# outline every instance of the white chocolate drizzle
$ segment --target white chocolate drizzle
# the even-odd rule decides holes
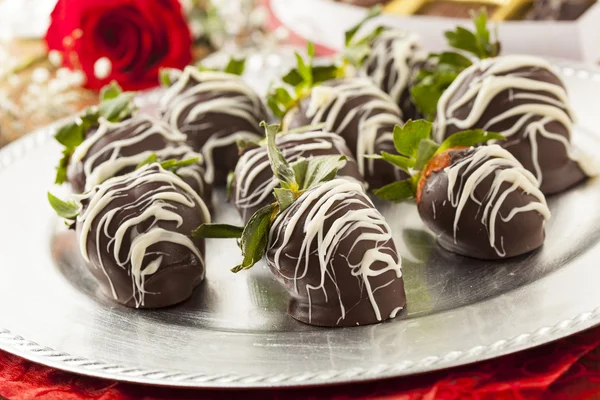
[[[273,189],[279,186],[279,182],[270,172],[271,168],[265,147],[260,147],[246,151],[240,159],[235,170],[236,184],[235,207],[242,212],[242,218],[246,221],[248,211],[264,203],[266,199],[272,198]],[[313,158],[312,153],[316,151],[326,151],[334,148],[337,154],[349,156],[347,148],[343,138],[336,134],[319,131],[312,132],[280,134],[277,138],[277,144],[287,161],[292,163],[302,158]],[[252,188],[255,181],[267,169],[272,178],[260,183],[256,188]],[[356,181],[354,177],[345,177],[338,174],[338,177]],[[353,158],[349,157],[347,163],[357,163]]]
[[[410,33],[397,29],[388,29],[381,33],[372,46],[371,51],[364,64],[370,77],[377,86],[390,95],[396,104],[400,104],[403,95],[409,87],[409,85],[418,71],[415,67],[418,63],[424,62],[427,58],[427,54],[422,48],[420,37],[416,34]],[[388,76],[388,67],[390,67]],[[367,73],[366,69],[363,73]]]
[[[456,210],[453,227],[454,241],[457,242],[458,227],[464,207],[468,201],[472,201],[479,205],[481,212],[481,223],[487,228],[490,247],[492,247],[500,257],[504,257],[503,238],[496,235],[496,226],[499,217],[503,222],[508,222],[517,214],[527,212],[537,212],[546,220],[550,218],[551,214],[544,195],[539,189],[539,183],[533,174],[524,168],[514,156],[498,145],[489,145],[473,149],[465,158],[444,169],[448,179],[448,186],[447,197],[451,204]],[[506,198],[517,189],[537,199],[521,207],[512,209],[507,215],[501,215],[500,210]],[[475,192],[479,185],[490,176],[494,176],[493,181],[486,195],[481,199],[476,198]],[[510,184],[509,188],[501,189],[504,183]],[[466,181],[462,178],[468,174],[470,174]]]
[[[336,289],[340,311],[338,323],[346,317],[346,312],[355,304],[344,304],[341,295],[342,288],[338,286],[335,269],[343,268],[347,265],[333,264],[335,257],[339,257],[339,246],[349,236],[357,231],[361,232],[345,256],[349,256],[360,242],[368,241],[370,248],[362,255],[362,259],[356,264],[351,264],[349,259],[347,267],[351,269],[351,273],[359,282],[360,287],[365,290],[378,321],[389,316],[382,316],[374,294],[379,289],[391,284],[394,280],[402,277],[401,260],[395,249],[386,243],[393,238],[390,227],[365,193],[359,184],[340,179],[336,179],[320,185],[304,193],[297,201],[298,206],[293,206],[284,211],[275,221],[270,231],[269,238],[270,247],[277,243],[273,259],[274,266],[281,272],[281,257],[292,257],[282,252],[291,242],[300,238],[293,235],[301,219],[306,218],[302,230],[302,241],[293,276],[283,276],[292,281],[294,290],[298,293],[298,281],[307,275],[309,268],[320,268],[320,281],[317,285],[306,284],[309,306],[309,323],[312,319],[311,291],[323,291],[327,302],[336,300],[327,298],[325,284],[327,279],[331,280]],[[378,287],[372,287],[370,278],[384,274],[393,271],[393,278],[388,282]],[[309,264],[310,256],[317,253],[319,262],[318,266]],[[325,223],[334,213],[336,217],[329,229],[325,230]],[[373,265],[379,262],[384,263],[385,267],[373,270]],[[345,213],[338,212],[357,204],[361,207],[357,209],[348,209]],[[389,317],[395,317],[398,308]],[[392,252],[382,252],[384,248]]]
[[[82,162],[85,179],[85,191],[89,191],[95,186],[117,175],[121,170],[134,168],[153,154],[156,154],[158,160],[178,159],[178,160],[198,158],[198,162],[194,164],[180,168],[177,172],[181,177],[189,177],[199,184],[200,193],[204,193],[203,162],[202,155],[193,151],[186,143],[187,136],[172,130],[164,122],[156,120],[148,116],[141,115],[115,124],[101,119],[97,130],[79,146],[75,150],[71,160],[72,163]],[[162,141],[168,144],[164,148],[155,150],[144,150],[131,155],[124,155],[123,152],[132,153],[130,149],[144,149],[144,141],[150,140],[156,135],[160,136]],[[91,148],[108,135],[115,133],[117,130],[126,133],[126,137],[117,138],[105,144],[103,148],[95,150],[94,154],[89,154]],[[98,164],[98,161],[103,158],[107,159]]]
[[[213,124],[208,118],[204,118],[205,114],[210,113],[239,118],[247,121],[250,126],[256,127],[255,131],[240,131],[225,135],[220,131],[216,130],[212,133],[201,150],[206,162],[206,181],[212,184],[214,180],[214,164],[213,153],[216,148],[228,146],[234,144],[239,140],[260,140],[263,136],[259,127],[260,120],[265,118],[263,105],[260,99],[248,85],[238,76],[221,72],[209,71],[199,71],[195,66],[187,66],[182,72],[175,83],[169,87],[161,100],[161,108],[164,114],[164,118],[173,129],[193,135],[195,131],[202,131],[213,128]],[[220,93],[236,94],[232,96],[219,96]],[[180,127],[183,112],[187,113]],[[206,97],[206,100],[199,101],[199,97]]]
[[[314,88],[309,102],[307,117],[312,119],[310,125],[314,125],[325,122],[324,131],[336,132],[344,138],[344,131],[354,119],[358,118],[357,136],[358,134],[356,149],[352,149],[357,161],[360,173],[364,176],[370,176],[374,174],[374,159],[365,158],[366,155],[376,154],[377,148],[382,142],[391,140],[393,126],[402,124],[401,112],[390,96],[378,88],[367,78],[342,79],[336,86],[321,86]],[[366,96],[366,100],[351,110],[345,116],[340,116],[343,107],[354,98]],[[377,130],[390,125],[390,131],[383,134]],[[341,123],[336,123],[337,119],[341,117]]]
[[[572,147],[570,140],[573,128],[573,113],[570,107],[566,90],[560,85],[546,82],[536,79],[535,72],[541,70],[551,71],[551,66],[546,60],[532,56],[513,55],[487,59],[473,65],[462,72],[443,94],[438,103],[435,131],[436,141],[441,142],[445,138],[447,126],[453,125],[462,130],[477,128],[496,131],[508,138],[506,143],[513,144],[528,139],[531,146],[531,158],[537,180],[542,184],[544,177],[540,166],[538,150],[538,136],[557,141],[565,147],[568,157],[577,162],[584,173],[591,176],[597,174],[597,168],[591,160],[583,156]],[[475,126],[489,108],[491,103],[497,95],[505,91],[509,91],[509,100],[529,100],[536,102],[510,107],[486,122],[484,126]],[[509,128],[498,132],[493,126],[513,117],[519,117],[516,123]],[[554,122],[563,125],[567,132],[566,137],[556,132],[551,132],[548,127]],[[456,111],[465,105],[470,107],[469,113],[462,119],[454,116]],[[464,88],[464,83],[478,73],[482,73],[470,81],[468,88],[457,98],[456,93]],[[530,71],[516,71],[527,67]],[[521,133],[523,137],[515,137]]]
[[[82,214],[77,217],[79,228],[79,245],[83,258],[90,264],[90,256],[88,250],[88,238],[92,231],[93,224],[97,221],[95,242],[99,264],[93,266],[101,268],[111,287],[113,298],[118,299],[114,286],[104,266],[103,258],[108,256],[113,257],[117,265],[127,271],[131,276],[134,300],[137,308],[144,305],[146,278],[158,272],[164,255],[147,252],[152,245],[162,242],[176,243],[186,248],[196,256],[204,270],[204,258],[189,236],[175,231],[165,230],[157,225],[162,221],[175,221],[179,227],[183,222],[182,216],[175,212],[175,204],[180,204],[186,207],[199,209],[202,214],[205,222],[210,222],[210,215],[207,206],[195,191],[178,176],[161,168],[159,164],[152,164],[135,171],[130,174],[109,179],[94,188],[86,194],[75,196],[76,201],[88,202]],[[111,208],[111,203],[126,197],[128,192],[148,184],[158,184],[157,188],[145,192],[125,205]],[[131,209],[133,216],[122,221],[112,236],[109,227],[118,214]],[[130,235],[131,245],[125,258],[121,258],[122,245],[126,235]],[[138,230],[139,224],[152,219],[151,225],[143,231]],[[144,267],[143,260],[148,256],[156,256]],[[102,234],[107,238],[106,248],[102,248]]]

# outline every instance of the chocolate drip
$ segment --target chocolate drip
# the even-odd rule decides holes
[[[390,96],[377,88],[367,77],[329,81],[320,86],[314,88],[310,96],[302,100],[297,108],[290,111],[284,118],[284,125],[290,129],[310,125],[325,123],[324,130],[336,133],[343,137],[356,159],[361,173],[371,188],[377,188],[400,179],[404,179],[408,176],[399,169],[382,160],[375,160],[364,157],[393,149],[393,130],[395,126],[402,124],[401,112]]]
[[[156,154],[159,161],[174,159],[179,160],[198,158],[198,162],[188,166],[180,168],[177,172],[185,182],[191,186],[209,205],[212,191],[211,185],[205,182],[202,155],[193,151],[186,143],[186,136],[173,131],[164,123],[147,116],[139,115],[130,119],[117,123],[111,123],[104,120],[88,134],[87,138],[76,150],[72,158],[68,173],[69,181],[75,193],[81,193],[88,190],[110,178],[127,174],[134,171],[138,165],[152,155]]]
[[[161,104],[163,118],[173,128],[187,135],[190,146],[195,150],[203,154],[207,165],[207,180],[218,185],[224,185],[228,172],[234,169],[238,159],[237,140],[260,140],[264,135],[259,125],[261,121],[269,119],[261,100],[239,76],[218,72],[201,72],[193,66],[188,66],[179,76],[174,84],[172,84],[163,98]]]
[[[436,123],[436,134],[438,142],[454,133],[469,129],[482,129],[503,134],[508,139],[500,144],[508,150],[529,170],[535,174],[545,194],[558,193],[597,173],[596,168],[570,144],[573,125],[573,115],[568,103],[567,93],[562,83],[545,60],[528,56],[505,56],[485,60],[468,68],[458,77],[442,96],[439,102]]]
[[[246,222],[259,209],[275,201],[273,194],[273,189],[279,186],[278,180],[274,177],[270,166],[266,147],[262,146],[247,150],[241,157],[236,168],[236,179],[233,192],[234,203],[242,218]],[[346,145],[343,138],[336,134],[319,131],[312,132],[279,134],[276,139],[276,144],[288,162],[292,163],[302,158],[309,159],[324,156],[338,155],[347,157],[346,165],[338,171],[338,177],[362,183],[362,179],[355,160]]]
[[[402,30],[394,29],[387,29],[371,44],[371,51],[363,66],[362,73],[370,77],[379,88],[390,95],[400,108],[405,120],[422,118],[412,98],[410,91],[415,82],[416,77],[426,60],[428,54],[423,50],[421,40],[417,35],[408,33]]]
[[[82,207],[76,226],[80,249],[90,271],[98,281],[104,294],[129,307],[144,308],[153,308],[169,306],[187,299],[204,278],[205,272],[204,255],[205,249],[204,240],[191,237],[192,231],[200,224],[211,221],[207,207],[194,190],[176,175],[162,169],[157,163],[142,168],[128,175],[112,178],[93,188],[91,192],[78,197]]]
[[[306,192],[276,219],[271,229],[267,257],[267,263],[277,278],[285,286],[292,296],[289,306],[289,314],[294,318],[305,323],[322,326],[353,326],[377,323],[396,316],[406,303],[400,258],[393,242],[390,228],[358,184],[338,179],[322,184]]]
[[[475,258],[490,260],[517,256],[534,250],[542,246],[545,237],[544,222],[551,216],[543,195],[537,188],[538,183],[534,176],[522,166],[510,153],[495,144],[474,149],[453,150],[448,153],[449,163],[447,167],[433,172],[426,178],[418,204],[418,211],[425,224],[437,235],[440,245],[451,252]]]

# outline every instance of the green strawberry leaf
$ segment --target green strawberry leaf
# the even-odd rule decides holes
[[[433,120],[437,109],[437,104],[442,94],[463,70],[469,67],[472,63],[470,58],[458,52],[452,50],[438,54],[430,54],[428,60],[416,79],[416,83],[411,90],[411,94],[418,109],[428,120]],[[497,56],[500,51],[500,44],[496,39],[492,40],[490,32],[487,26],[487,14],[483,9],[479,14],[473,14],[474,32],[462,27],[458,27],[454,30],[445,32],[449,46],[455,49],[469,53],[476,58],[483,59]]]
[[[477,14],[473,14],[472,18],[475,28],[474,32],[462,27],[458,27],[453,31],[446,31],[445,35],[449,45],[454,48],[465,51],[472,54],[479,59],[483,59],[499,55],[500,46],[497,40],[491,40],[491,35],[487,25],[488,20],[486,11],[483,9]]]
[[[306,179],[307,172],[308,170],[309,160],[305,158],[302,158],[293,162],[291,165],[294,171],[295,181],[299,183],[299,187],[302,187]]]
[[[332,179],[336,176],[339,169],[343,168],[346,163],[347,159],[345,156],[332,156],[324,156],[312,158],[308,160],[307,168],[302,182],[299,189],[306,190],[315,186],[321,183],[326,182]]]
[[[236,145],[238,149],[238,154],[240,155],[244,153],[247,150],[261,146],[260,145],[260,143],[254,140],[241,139],[237,139],[239,140],[236,140]]]
[[[134,93],[126,93],[119,94],[117,97],[102,101],[98,108],[99,117],[102,117],[111,122],[119,122],[131,116],[136,108],[133,102],[134,97]]]
[[[415,168],[417,170],[422,170],[439,148],[439,144],[436,143],[430,139],[424,139],[420,142],[419,146],[416,159]]]
[[[373,191],[374,194],[385,201],[398,202],[414,198],[415,196],[416,188],[412,179],[409,179],[404,180],[395,182],[382,187]]]
[[[279,131],[280,125],[269,125],[264,121],[259,125],[264,128],[267,140],[267,151],[271,167],[275,176],[280,182],[281,188],[288,189],[295,191],[300,187],[296,181],[294,171],[277,146],[275,142],[276,135]]]
[[[305,60],[299,53],[295,53],[297,67],[293,68],[282,77],[283,82],[291,86],[294,90],[294,95],[290,94],[286,88],[280,87],[272,88],[267,95],[267,104],[276,117],[281,118],[291,109],[295,107],[301,99],[310,94],[310,90],[315,86],[329,80],[337,78],[343,74],[343,68],[335,65],[325,65],[313,66],[314,46],[310,41],[307,46],[307,50],[308,58]]]
[[[62,153],[62,156],[56,168],[55,183],[58,184],[63,184],[67,179],[67,172],[71,157],[75,150],[85,139],[85,135],[91,123],[89,119],[94,117],[85,116],[88,114],[84,114],[79,121],[70,121],[58,128],[54,136],[57,141],[64,146]]]
[[[151,153],[146,159],[141,162],[136,166],[136,170],[141,168],[145,166],[145,165],[149,165],[157,162],[158,160],[156,153]]]
[[[102,88],[101,87],[100,96],[100,100],[101,102],[114,99],[121,95],[123,92],[122,88],[120,87],[116,81],[112,81],[112,82]]]
[[[414,159],[417,157],[420,142],[424,139],[431,138],[432,126],[430,122],[423,120],[415,120],[417,121],[408,120],[401,128],[399,125],[395,126],[393,134],[394,145],[397,151],[401,154]]]
[[[60,185],[67,181],[67,172],[70,161],[72,155],[71,151],[67,148],[65,148],[62,153],[63,155],[59,162],[58,166],[56,167],[55,184]]]
[[[347,31],[345,33],[345,43],[346,47],[351,45],[355,36],[365,23],[374,18],[380,15],[382,11],[381,5],[377,5],[369,9],[367,15],[358,23]]]
[[[79,214],[80,210],[80,206],[71,200],[66,202],[56,197],[49,192],[48,192],[47,196],[49,202],[51,206],[57,214],[59,216],[62,218],[72,220],[76,218]]]
[[[451,67],[455,67],[457,69],[465,69],[472,65],[472,61],[468,58],[460,53],[447,51],[434,56],[437,58],[439,64]]]
[[[450,136],[443,141],[436,152],[437,153],[453,148],[460,147],[470,147],[485,143],[491,140],[503,140],[506,138],[502,135],[497,133],[489,132],[479,129],[457,132]]]
[[[381,156],[383,160],[387,161],[397,167],[410,174],[410,170],[414,168],[416,163],[416,159],[406,157],[401,155],[396,155],[382,151]]]
[[[240,76],[242,75],[245,69],[245,66],[246,58],[244,58],[236,59],[235,57],[231,57],[227,65],[225,66],[224,71],[226,73],[232,74]]]
[[[165,160],[160,162],[161,168],[174,172],[178,169],[198,163],[199,159],[197,156],[193,158],[185,159],[181,160],[173,159]]]
[[[210,223],[200,225],[197,229],[193,231],[192,236],[199,239],[214,238],[220,239],[221,238],[233,238],[237,239],[241,238],[245,228],[236,226],[224,224],[214,224]]]
[[[280,212],[284,211],[286,209],[293,204],[296,199],[296,195],[292,190],[281,188],[275,188],[273,193],[278,203]]]
[[[230,171],[227,176],[226,189],[226,194],[227,192],[226,198],[228,202],[232,199],[235,182],[235,173],[234,171]]]
[[[411,94],[415,104],[421,113],[429,120],[433,120],[436,114],[438,101],[444,92],[456,78],[463,68],[459,67],[454,68],[445,64],[440,64],[433,70],[422,70],[417,78],[417,84],[411,88]]]
[[[163,87],[167,87],[171,86],[172,82],[171,75],[168,70],[169,69],[163,68],[161,68],[159,72],[159,84]]]
[[[278,207],[276,203],[260,208],[250,219],[248,223],[243,230],[239,245],[242,251],[243,257],[243,262],[233,268],[231,272],[238,272],[243,269],[248,269],[261,260],[265,253],[268,243],[269,232]]]
[[[82,128],[81,124],[77,124],[74,120],[65,124],[58,128],[54,136],[55,139],[66,148],[75,148],[83,142],[85,138],[85,133]]]

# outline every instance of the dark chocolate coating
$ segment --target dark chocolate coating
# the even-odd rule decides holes
[[[144,153],[150,154],[155,153],[158,157],[158,161],[164,161],[168,159],[182,160],[188,158],[194,158],[200,155],[193,152],[191,148],[186,144],[183,138],[177,139],[176,135],[170,137],[164,136],[171,134],[170,129],[166,124],[148,117],[140,115],[117,124],[106,125],[103,123],[99,126],[106,130],[105,134],[90,146],[84,157],[79,161],[70,163],[68,170],[68,178],[74,192],[81,193],[85,191],[87,178],[84,169],[84,165],[88,160],[95,158],[92,167],[92,171],[103,163],[111,161],[116,155],[117,161],[127,157],[134,157]],[[204,180],[204,169],[199,163],[181,170],[181,177],[188,184],[210,205],[212,194],[212,186]],[[134,171],[139,163],[133,162],[126,165],[112,176],[120,176]],[[99,127],[95,127],[93,131],[88,134],[86,141],[90,139]],[[142,137],[152,129],[156,130],[146,137]],[[200,178],[200,181],[192,175],[188,175],[186,171],[192,173]],[[139,137],[139,140],[131,140]]]
[[[185,85],[172,97],[166,99],[161,105],[163,119],[172,126],[188,136],[188,142],[195,151],[203,153],[207,164],[214,160],[214,185],[225,185],[227,174],[235,168],[238,158],[238,150],[234,139],[226,145],[212,146],[207,146],[208,141],[218,139],[223,139],[242,132],[248,135],[254,135],[254,140],[260,140],[264,135],[264,130],[259,126],[259,122],[268,120],[268,115],[262,102],[254,92],[240,79],[236,76],[227,74],[186,74],[187,70],[195,67],[188,67],[179,79],[187,79]],[[208,107],[195,116],[190,116],[196,107]],[[178,82],[170,87],[167,93],[177,88]],[[221,104],[227,99],[232,101],[226,105]],[[235,83],[234,87],[228,86],[228,83]],[[211,88],[206,90],[198,90],[204,87]]]
[[[234,203],[243,220],[247,222],[254,213],[261,208],[275,201],[271,187],[278,186],[269,163],[266,147],[262,146],[257,148],[248,149],[241,157],[236,168],[236,179],[233,190]],[[276,144],[288,162],[292,163],[302,158],[310,159],[315,157],[337,155],[347,157],[346,165],[338,171],[337,177],[348,178],[362,183],[362,178],[355,161],[343,138],[336,134],[319,131],[299,133],[281,134],[276,137]],[[261,202],[256,198],[265,197]],[[270,190],[267,196],[264,190]],[[311,148],[311,146],[319,146],[319,148]],[[240,177],[243,182],[237,182]],[[243,190],[239,187],[241,183]]]
[[[377,129],[374,150],[374,154],[379,154],[383,151],[390,151],[393,147],[392,135],[395,125],[402,125],[401,113],[390,97],[379,89],[371,82],[365,79],[344,79],[325,82],[323,86],[337,87],[352,82],[359,82],[365,90],[349,96],[340,109],[330,130],[342,136],[355,157],[360,162],[357,148],[361,133],[360,126],[362,120],[385,114],[389,114],[391,123],[382,123]],[[364,178],[371,190],[385,185],[408,177],[403,171],[382,160],[371,160],[363,159],[365,164],[373,163],[373,171],[365,167]],[[302,99],[297,108],[290,111],[284,119],[284,123],[289,129],[293,129],[326,121],[332,111],[332,106],[328,106],[320,120],[308,116],[307,112],[312,96]],[[372,107],[368,103],[372,101],[388,102],[394,110],[389,108]],[[355,114],[349,121],[345,121],[346,116],[351,113]],[[376,95],[372,94],[374,88]]]
[[[543,115],[533,114],[515,133],[500,144],[509,151],[530,171],[541,181],[541,190],[547,195],[561,192],[582,181],[587,177],[578,163],[570,158],[566,147],[558,140],[536,133],[535,138],[537,145],[537,158],[541,171],[540,177],[535,170],[534,155],[528,131],[535,124],[542,120]],[[548,105],[557,107],[569,114],[568,106],[564,104],[552,93],[511,86],[496,94],[489,102],[479,119],[468,128],[461,128],[451,123],[445,125],[445,137],[466,129],[485,129],[491,132],[500,132],[507,131],[514,127],[526,114],[520,113],[491,122],[495,118],[522,105]],[[461,74],[466,74],[466,78],[453,94],[450,88],[447,93],[451,95],[447,108],[444,112],[446,118],[466,119],[473,110],[474,98],[450,112],[446,111],[468,91],[471,84],[485,73],[487,67],[470,68]],[[534,66],[525,66],[494,75],[495,76],[510,76],[529,79],[534,82],[542,82],[564,88],[563,83],[551,70]],[[570,128],[557,120],[552,120],[544,124],[545,129],[567,139],[570,143]],[[540,95],[549,99],[520,97],[520,96]],[[439,130],[440,121],[438,108],[437,126]],[[497,60],[504,59],[500,56]]]
[[[496,172],[486,177],[476,188],[473,195],[481,205],[469,198],[463,209],[459,220],[456,241],[454,237],[454,225],[456,210],[448,197],[448,175],[445,170],[433,172],[424,185],[418,208],[419,214],[426,225],[436,234],[439,244],[447,250],[461,255],[484,260],[493,260],[513,257],[530,252],[542,246],[545,238],[544,219],[542,215],[535,211],[521,212],[505,223],[501,218],[509,215],[510,211],[536,201],[536,198],[520,189],[510,192],[500,207],[495,230],[497,238],[502,240],[505,256],[500,256],[489,243],[489,227],[482,223],[483,212],[496,173],[507,167],[498,167]],[[466,155],[474,153],[474,149],[453,150],[450,154],[451,166],[462,160]],[[464,183],[477,169],[467,170],[463,167],[458,179],[459,183],[455,185],[454,194],[464,188]],[[503,182],[500,187],[500,194],[511,187],[511,183]]]
[[[148,182],[129,189],[124,188],[132,182],[131,174],[123,182],[113,186],[119,193],[93,220],[86,242],[89,258],[88,269],[99,283],[101,291],[109,298],[129,307],[148,308],[167,307],[181,302],[190,297],[193,291],[203,280],[205,273],[204,261],[199,258],[185,246],[164,240],[156,242],[147,248],[144,256],[142,271],[158,257],[162,257],[158,271],[147,277],[144,286],[145,293],[143,304],[136,304],[132,280],[131,262],[127,263],[124,268],[117,263],[114,256],[116,230],[128,221],[141,215],[143,211],[136,204],[149,193],[174,192],[183,193],[179,187],[159,182]],[[199,207],[190,207],[174,201],[161,200],[169,205],[169,210],[182,217],[181,227],[176,221],[156,220],[150,217],[128,228],[123,237],[120,253],[121,260],[127,258],[134,240],[151,229],[161,228],[167,231],[181,233],[190,239],[203,257],[205,253],[205,244],[203,239],[192,238],[191,232],[201,224],[206,222],[203,214]],[[100,225],[104,216],[114,212],[107,229]],[[78,237],[82,235],[83,221],[78,220],[76,228]],[[89,199],[82,202],[83,207],[82,214],[86,211],[90,203]],[[111,282],[117,295],[115,300],[111,287]],[[156,164],[151,167],[155,171],[159,170]]]
[[[339,234],[333,246],[326,249],[315,239],[306,244],[307,236],[303,229],[310,213],[314,213],[317,202],[325,198],[330,201],[329,193],[319,193],[319,187],[311,189],[277,218],[271,230],[267,255],[267,263],[276,277],[286,288],[291,296],[288,311],[291,317],[307,324],[330,327],[363,325],[377,323],[392,317],[406,304],[403,278],[390,269],[378,275],[366,277],[370,286],[368,288],[360,273],[354,274],[351,265],[361,265],[361,261],[369,257],[369,252],[378,248],[378,256],[390,257],[396,265],[400,260],[392,239],[377,242],[371,238],[358,239],[361,235],[372,234],[377,235],[389,230],[389,226],[351,224],[357,220],[365,221],[361,214],[367,209],[378,213],[357,184],[353,186],[359,190],[345,192],[346,197],[333,200],[322,223],[322,237],[333,234],[332,230]],[[389,264],[379,259],[369,266],[373,272],[388,268]],[[374,291],[373,295],[382,319],[378,319],[368,295],[369,291]],[[326,259],[330,250],[332,259],[328,259],[326,271],[322,274],[319,256]],[[311,193],[319,197],[313,200],[304,198]],[[339,223],[346,218],[351,220],[340,227]],[[292,227],[291,221],[297,218],[297,223]],[[283,232],[291,234],[287,241]],[[345,311],[345,319],[342,315],[341,303]],[[276,257],[279,250],[280,254],[279,263]],[[333,185],[344,181],[336,180]],[[315,289],[308,290],[309,285]]]
[[[382,79],[379,83],[380,89],[389,94],[399,106],[404,120],[424,118],[416,106],[411,94],[411,89],[415,85],[417,76],[424,64],[427,55],[421,47],[420,40],[415,36],[407,34],[404,30],[389,29],[383,33],[371,43],[371,54],[366,60],[362,67],[363,73],[372,78],[377,85],[377,76],[383,68]],[[406,84],[399,93],[395,93],[395,87],[401,79],[408,79]],[[405,72],[404,67],[408,69],[408,77],[402,76]],[[405,50],[406,43],[406,51],[398,52],[399,49]]]

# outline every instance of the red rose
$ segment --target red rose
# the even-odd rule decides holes
[[[158,85],[159,67],[181,68],[191,62],[191,36],[178,0],[59,0],[51,16],[51,23],[46,35],[46,40],[49,50],[56,50],[62,53],[64,66],[73,69],[81,69],[87,77],[86,88],[98,89],[115,79],[125,90],[137,90]]]

